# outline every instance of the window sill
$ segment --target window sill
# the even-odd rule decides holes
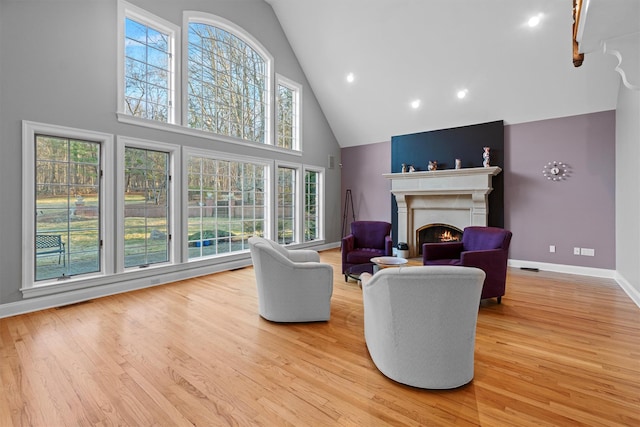
[[[189,128],[179,125],[166,123],[135,117],[122,113],[116,113],[117,120],[121,123],[155,129],[214,141],[223,142],[236,145],[240,145],[251,148],[287,154],[297,156],[301,156],[302,152],[298,150],[291,150],[267,144],[263,144],[252,142],[248,142],[241,139]]]

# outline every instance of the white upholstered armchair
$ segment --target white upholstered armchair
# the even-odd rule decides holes
[[[374,275],[365,274],[361,277],[364,305],[364,330],[366,344],[373,362],[384,375],[398,382],[416,387],[432,389],[448,389],[461,386],[471,381],[474,374],[474,354],[476,323],[485,273],[478,268],[455,266],[423,266],[412,267],[389,268],[381,270]]]
[[[319,254],[312,250],[289,250],[270,240],[259,237],[250,237],[249,242],[251,255],[255,272],[258,295],[259,313],[265,319],[277,322],[296,322],[325,321],[330,319],[330,303],[333,287],[333,271],[332,266],[320,262]]]

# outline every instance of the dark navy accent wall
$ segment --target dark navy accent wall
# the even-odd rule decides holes
[[[455,169],[455,159],[461,159],[463,168],[478,167],[483,167],[483,147],[489,146],[491,157],[490,165],[504,168],[504,121],[496,121],[482,124],[396,136],[391,138],[391,173],[401,173],[403,163],[408,167],[412,164],[416,171],[427,171],[429,161],[437,161],[439,169]],[[493,190],[489,196],[489,210],[488,225],[498,227],[504,227],[504,171],[493,177]],[[397,235],[397,208],[395,197],[391,196],[391,209],[394,241]]]

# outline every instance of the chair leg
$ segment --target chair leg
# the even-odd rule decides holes
[[[500,296],[496,298],[498,299],[497,300],[498,304],[501,304],[501,298],[503,297]]]
[[[348,282],[348,275],[346,274],[344,274],[345,280],[345,282]]]

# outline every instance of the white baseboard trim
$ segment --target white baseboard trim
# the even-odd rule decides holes
[[[508,259],[508,267],[525,268],[536,268],[540,270],[570,274],[582,275],[596,277],[615,279],[616,274],[615,270],[585,267],[570,265],[556,264]]]
[[[615,279],[620,286],[634,302],[640,309],[640,289],[636,288],[632,285],[622,276],[617,272]]]
[[[312,248],[318,251],[334,249],[342,247],[341,246],[341,242],[329,242],[320,246],[316,246]]]
[[[544,263],[509,259],[508,264],[509,267],[522,268],[536,268],[540,270],[570,274],[583,275],[587,276],[612,279],[616,281],[617,283],[637,306],[640,307],[640,290],[631,285],[628,281],[615,270],[604,269],[584,267],[568,265]]]

